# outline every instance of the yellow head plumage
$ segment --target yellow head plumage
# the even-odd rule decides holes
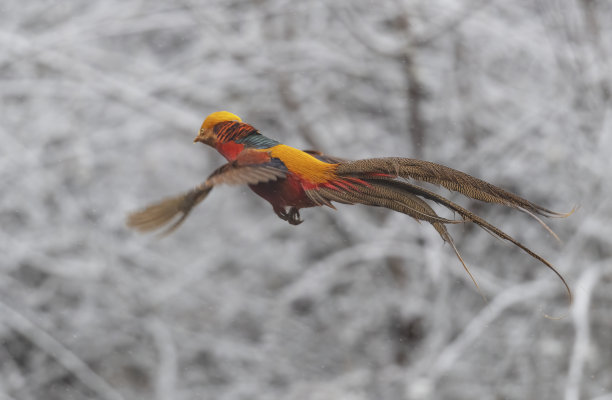
[[[194,139],[194,143],[197,142],[201,142],[206,144],[212,146],[216,143],[216,139],[212,129],[216,124],[227,121],[233,121],[242,122],[241,118],[234,114],[226,111],[218,111],[220,112],[215,112],[207,116],[202,125],[199,132],[198,136]]]
[[[219,111],[211,114],[207,116],[203,123],[201,127],[202,130],[207,130],[211,128],[215,125],[221,122],[230,121],[235,121],[242,122],[241,118],[234,114],[226,111]]]

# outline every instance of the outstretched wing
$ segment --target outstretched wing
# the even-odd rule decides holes
[[[162,227],[172,221],[176,216],[180,215],[179,219],[161,234],[166,235],[177,229],[187,217],[193,208],[207,197],[214,186],[221,184],[239,185],[244,184],[250,185],[274,181],[285,178],[287,173],[283,166],[270,161],[263,163],[249,163],[258,160],[253,160],[243,157],[219,167],[204,182],[187,192],[177,196],[165,199],[158,203],[152,204],[140,211],[135,212],[128,215],[126,223],[128,227],[143,232],[153,231]]]

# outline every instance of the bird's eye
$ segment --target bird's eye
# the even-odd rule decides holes
[[[201,134],[199,135],[203,135],[204,134],[204,130],[205,129],[201,128],[199,133]]]

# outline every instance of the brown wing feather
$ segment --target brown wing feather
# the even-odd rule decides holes
[[[187,217],[194,206],[204,200],[213,187],[206,182],[187,192],[177,196],[165,199],[158,203],[147,206],[145,209],[129,214],[126,222],[127,226],[138,231],[143,232],[153,231],[165,225],[175,218],[177,215],[182,214],[178,220],[161,234],[166,235],[177,229]]]
[[[286,176],[287,172],[274,166],[263,164],[255,164],[241,165],[235,161],[226,164],[218,168],[208,177],[207,182],[212,185],[225,184],[235,185],[248,184],[255,184],[273,181]]]
[[[143,232],[153,231],[167,224],[180,214],[180,218],[161,234],[166,235],[171,233],[179,227],[195,206],[205,199],[214,186],[221,184],[228,184],[232,185],[264,183],[281,179],[286,176],[286,172],[281,169],[266,164],[241,165],[234,161],[220,167],[213,172],[204,183],[187,192],[177,196],[165,199],[158,203],[153,204],[140,211],[135,212],[128,215],[126,223],[128,227]]]

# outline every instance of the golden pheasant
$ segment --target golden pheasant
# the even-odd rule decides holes
[[[563,214],[549,210],[496,186],[462,172],[436,163],[414,159],[391,157],[350,161],[313,151],[304,151],[280,143],[263,135],[259,131],[230,112],[222,111],[210,114],[204,121],[194,142],[201,142],[214,148],[226,158],[228,163],[215,170],[204,182],[186,193],[167,199],[128,216],[127,225],[139,231],[151,231],[162,227],[179,217],[164,233],[169,233],[177,229],[196,205],[205,199],[214,186],[221,184],[239,185],[246,184],[257,194],[269,202],[278,216],[292,225],[301,224],[299,209],[318,206],[327,206],[335,209],[333,202],[345,204],[361,204],[387,208],[410,216],[417,220],[431,223],[444,241],[448,242],[474,283],[478,286],[457,249],[445,225],[468,222],[473,222],[491,234],[512,243],[548,267],[562,280],[571,302],[571,291],[563,276],[546,260],[515,239],[470,211],[432,191],[414,184],[413,181],[429,182],[481,201],[500,204],[526,212],[544,226],[555,238],[556,236],[538,216],[553,217],[566,217],[572,213]],[[439,204],[460,215],[460,220],[442,218],[425,200]]]

